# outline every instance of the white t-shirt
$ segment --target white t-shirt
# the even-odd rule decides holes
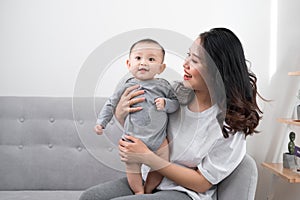
[[[231,173],[236,168],[243,158],[246,152],[246,142],[244,134],[238,133],[229,136],[229,138],[224,138],[221,128],[216,117],[219,112],[218,106],[215,105],[204,111],[199,113],[191,112],[185,105],[178,111],[170,116],[169,121],[168,132],[170,152],[170,161],[176,164],[195,169],[198,168],[204,177],[211,183],[215,185],[221,181]],[[216,199],[216,187],[213,187],[205,193],[197,193],[188,189],[178,185],[165,177],[157,188],[161,190],[176,190],[186,192],[193,200],[207,200]]]

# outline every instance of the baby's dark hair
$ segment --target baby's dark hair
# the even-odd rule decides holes
[[[163,54],[163,59],[164,61],[165,52],[164,48],[156,41],[152,39],[148,38],[144,39],[143,39],[136,42],[130,47],[130,51],[129,54],[131,54],[133,49],[137,44],[144,43],[150,43],[158,45],[161,49]]]

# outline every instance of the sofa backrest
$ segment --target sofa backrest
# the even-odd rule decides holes
[[[115,131],[109,131],[100,137],[93,132],[97,113],[104,103],[106,99],[59,97],[0,97],[0,190],[80,190],[85,189],[93,185],[124,176],[124,164],[120,162],[117,144],[120,136],[113,133]],[[251,156],[246,155],[242,162],[235,171],[218,185],[218,200],[227,199],[254,199],[257,181],[257,169],[256,164]],[[113,119],[111,123],[115,123]]]
[[[104,136],[98,136],[93,131],[96,119],[96,113],[103,104],[106,99],[83,98],[59,97],[0,97],[0,190],[80,190],[105,181],[124,176],[123,172],[117,168],[111,167],[96,156],[100,155],[104,158],[110,158],[117,163],[119,161],[116,144],[110,141]],[[90,148],[86,146],[87,141],[95,141]]]

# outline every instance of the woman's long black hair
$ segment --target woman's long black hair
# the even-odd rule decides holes
[[[224,137],[228,137],[230,133],[243,132],[247,136],[257,132],[259,132],[255,130],[258,125],[262,112],[259,108],[256,101],[257,94],[256,77],[248,68],[245,57],[243,48],[241,43],[237,36],[231,31],[225,28],[214,28],[207,32],[200,34],[201,44],[213,61],[219,72],[224,85],[226,96],[226,108],[225,123],[223,127],[223,133]]]

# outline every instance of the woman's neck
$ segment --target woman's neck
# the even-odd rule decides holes
[[[195,96],[193,100],[189,103],[188,107],[190,111],[195,112],[201,112],[211,107],[212,105],[212,101],[210,96],[209,93],[204,93],[199,91],[195,91]]]

